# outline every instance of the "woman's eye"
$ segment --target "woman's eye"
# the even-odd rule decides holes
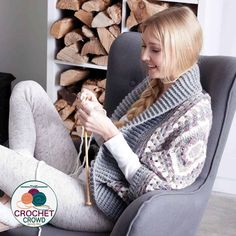
[[[152,49],[152,52],[157,53],[158,53],[162,50],[158,49]]]
[[[146,45],[141,45],[142,48],[146,48]]]

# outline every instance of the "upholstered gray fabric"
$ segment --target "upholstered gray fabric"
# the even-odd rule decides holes
[[[231,124],[236,106],[236,84],[235,80],[236,70],[236,58],[219,56],[202,56],[199,63],[202,83],[203,87],[210,95],[212,99],[213,117],[213,125],[209,140],[207,154],[207,161],[201,174],[195,183],[188,188],[176,191],[154,191],[141,196],[129,205],[118,220],[110,236],[141,236],[145,235],[150,236],[193,236],[195,233],[207,203],[212,188]],[[109,116],[121,100],[136,84],[144,78],[144,69],[140,60],[140,33],[132,33],[123,33],[113,44],[109,56],[109,61],[107,77],[107,87],[105,103],[105,107]],[[105,236],[108,234],[90,234],[82,232],[74,232],[61,230],[50,226],[43,227],[42,236],[51,236],[55,235],[72,236]],[[1,235],[26,235],[37,235],[37,231],[22,227],[21,229],[17,229],[2,233]]]

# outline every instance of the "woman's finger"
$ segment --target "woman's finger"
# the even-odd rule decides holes
[[[81,103],[81,109],[89,115],[90,115],[92,111],[93,111],[95,106],[94,105],[92,102],[88,101],[85,101]]]
[[[84,96],[88,99],[86,100],[93,101],[97,101],[97,99],[95,95],[91,90],[84,88],[82,88],[81,93],[85,95]]]
[[[89,120],[88,119],[88,114],[82,109],[78,109],[77,113],[79,117],[80,118],[81,118],[85,121]]]

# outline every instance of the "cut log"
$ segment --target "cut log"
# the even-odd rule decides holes
[[[89,41],[85,43],[81,51],[81,55],[84,56],[89,54],[98,55],[106,55],[106,52],[103,47],[99,40],[96,38],[94,38]]]
[[[169,4],[168,3],[164,4],[160,3],[161,4],[155,3],[157,4],[152,3],[147,0],[143,0],[143,7],[144,5],[146,10],[146,14],[144,14],[144,16],[143,20],[144,20],[155,14],[168,8],[169,6]]]
[[[118,3],[113,5],[112,6],[107,8],[107,13],[111,19],[112,19],[114,23],[118,25],[119,24],[120,24],[122,16],[121,15],[121,5],[122,4]]]
[[[102,79],[104,80],[100,80],[97,82],[97,86],[104,89],[106,88],[106,79]]]
[[[81,6],[84,1],[85,0],[58,0],[57,5],[56,3],[56,8],[61,9],[69,10],[73,10],[75,11],[79,10]]]
[[[65,108],[68,104],[64,99],[61,99],[57,100],[54,104],[54,105],[57,111],[59,111]]]
[[[73,45],[66,47],[59,51],[56,58],[60,60],[61,60],[73,63],[78,63],[78,64],[82,63],[86,63],[88,62],[88,58],[87,56],[83,56],[78,53],[79,51],[79,49],[78,44],[73,44]]]
[[[80,120],[77,112],[76,111],[74,117],[75,121],[75,125],[78,126],[82,126],[82,124]],[[79,109],[79,105],[76,109],[78,110]]]
[[[99,12],[104,10],[111,4],[111,0],[88,0],[90,1],[86,1],[82,6],[82,9],[88,12]]]
[[[93,63],[97,65],[103,66],[107,66],[108,62],[108,56],[98,56],[94,57],[91,61]]]
[[[75,107],[73,106],[67,105],[65,108],[60,111],[59,110],[59,114],[63,121],[67,119],[75,110]]]
[[[52,24],[50,31],[50,33],[54,38],[59,39],[63,37],[69,32],[73,29],[73,19],[71,18],[64,18],[62,19],[57,21]]]
[[[126,25],[127,28],[130,29],[135,26],[139,24],[138,23],[135,17],[133,12],[131,12],[129,17],[127,18]]]
[[[105,99],[105,91],[103,91],[103,93],[99,96],[98,101],[103,104]]]
[[[74,123],[71,119],[67,119],[63,121],[63,122],[65,126],[70,132],[74,129],[75,125],[75,121]]]
[[[156,4],[152,3],[147,0],[127,0],[127,3],[131,11],[134,15],[138,23],[140,23],[149,17],[155,14],[156,13],[161,11],[167,8],[168,5]]]
[[[74,16],[79,19],[79,20],[85,24],[89,27],[91,27],[91,25],[93,18],[93,14],[90,12],[85,11],[81,9],[79,10],[76,12],[75,12]]]
[[[74,30],[66,34],[64,38],[64,42],[66,46],[69,46],[78,42],[79,41],[83,41],[84,39],[83,34],[81,29],[77,29],[75,30]]]
[[[110,26],[114,24],[113,20],[110,18],[109,17],[106,12],[101,12],[97,14],[94,18],[91,25],[92,25],[93,28],[104,27]]]
[[[76,98],[77,94],[78,93],[74,93],[67,90],[69,89],[63,88],[62,89],[58,91],[58,93],[59,97],[60,97],[66,101],[69,105],[73,105],[74,102]]]
[[[119,36],[121,32],[120,29],[121,28],[117,25],[113,25],[108,28],[108,29],[115,38]]]
[[[70,69],[68,70],[63,72],[60,76],[60,85],[63,86],[67,86],[73,84],[86,78],[89,74],[89,70],[77,69]]]
[[[111,32],[105,28],[98,28],[97,30],[99,37],[101,43],[105,49],[108,54],[111,46],[111,45],[115,39],[116,38],[112,35],[114,34],[109,33]]]
[[[84,35],[88,38],[94,38],[95,36],[93,32],[88,26],[84,25],[83,27],[82,25],[82,31]]]
[[[94,79],[87,79],[86,82],[85,80],[83,84],[90,85],[97,85],[98,80]]]

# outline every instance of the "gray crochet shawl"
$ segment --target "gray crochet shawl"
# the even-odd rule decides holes
[[[170,116],[174,108],[178,107],[180,104],[198,94],[201,93],[202,89],[200,82],[200,78],[198,65],[194,65],[191,69],[184,74],[151,106],[123,127],[120,130],[132,150],[138,155],[140,146],[143,146],[150,136],[160,124]],[[113,182],[122,182],[123,185],[129,188],[129,184],[121,171],[112,155],[103,144],[100,148],[95,160],[92,164],[91,169],[91,175],[90,177],[92,194],[97,206],[112,220],[116,220],[121,214],[127,206],[127,205],[109,185]],[[141,94],[148,85],[148,76],[130,93],[124,98],[114,112],[111,118],[113,120],[119,120],[127,111],[134,102],[139,98]]]

